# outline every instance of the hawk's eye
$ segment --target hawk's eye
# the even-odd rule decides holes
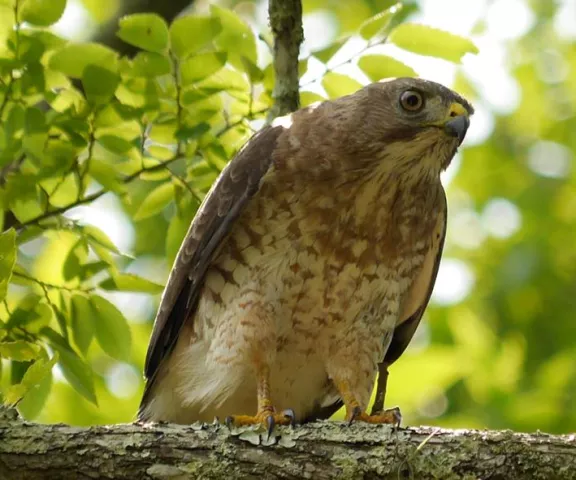
[[[412,90],[407,90],[401,94],[400,99],[400,103],[402,108],[410,112],[417,112],[421,110],[424,106],[424,101],[423,97],[419,92]]]

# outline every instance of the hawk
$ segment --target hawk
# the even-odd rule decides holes
[[[473,109],[465,99],[442,85],[421,79],[400,78],[367,86],[353,94],[298,110],[256,133],[225,168],[202,203],[181,246],[162,297],[145,361],[146,386],[139,412],[139,420],[185,423],[225,418],[237,425],[262,424],[271,430],[274,425],[328,417],[343,404],[347,419],[376,423],[399,423],[399,409],[365,412],[380,367],[378,403],[382,403],[388,366],[404,353],[426,308],[437,274],[446,230],[446,199],[439,175],[449,164],[465,136]]]

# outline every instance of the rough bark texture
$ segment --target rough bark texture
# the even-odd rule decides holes
[[[268,442],[257,432],[245,428],[230,432],[225,426],[188,426],[151,424],[142,426],[134,424],[82,428],[63,425],[43,425],[23,422],[7,415],[0,417],[0,479],[8,480],[111,478],[120,479],[225,479],[229,478],[288,479],[306,478],[313,479],[458,479],[509,480],[576,479],[576,435],[555,436],[542,434],[531,435],[501,431],[446,430],[427,427],[393,430],[388,426],[354,424],[350,427],[343,423],[326,421],[292,428],[284,427],[277,430]]]
[[[270,119],[292,112],[298,109],[300,105],[299,98],[299,83],[298,60],[300,46],[304,37],[302,23],[302,5],[301,0],[270,0],[268,9],[270,25],[274,39],[274,57],[275,83],[273,95],[276,102],[269,115]]]

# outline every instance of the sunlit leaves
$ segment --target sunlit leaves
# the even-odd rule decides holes
[[[86,43],[82,44],[69,44],[56,51],[50,58],[49,64],[50,68],[61,72],[73,78],[82,78],[85,69],[88,65],[97,66],[115,73],[118,67],[118,54],[112,50],[102,45],[94,43]]]
[[[366,40],[369,40],[383,32],[390,24],[393,17],[403,6],[399,3],[384,11],[366,20],[361,26],[359,30],[360,36]]]
[[[125,291],[147,293],[154,294],[161,293],[164,287],[146,279],[130,273],[123,273],[121,274],[113,274],[107,279],[100,283],[99,287],[105,290],[116,291]]]
[[[11,278],[13,269],[16,261],[17,250],[16,249],[16,235],[14,230],[11,229],[0,234],[0,300],[3,300],[6,296],[7,288]]]
[[[139,52],[133,60],[133,66],[132,73],[139,76],[150,77],[155,77],[168,74],[171,72],[171,64],[169,59],[167,56],[151,52]]]
[[[90,302],[94,312],[94,329],[96,338],[99,344],[108,355],[119,360],[126,360],[130,358],[131,340],[130,328],[123,314],[119,311],[117,307],[103,297],[93,294],[90,298]]]
[[[19,383],[8,388],[3,396],[7,405],[15,405],[34,387],[41,383],[47,376],[58,359],[58,353],[50,359],[44,358],[38,358],[27,370]]]
[[[33,25],[44,27],[49,26],[58,21],[62,15],[66,6],[66,0],[20,0],[20,5],[19,12],[21,21],[27,22]]]
[[[221,32],[222,28],[219,18],[195,16],[190,15],[181,17],[175,20],[170,27],[170,43],[171,51],[177,56],[182,58],[192,53],[197,52],[208,45]]]
[[[74,294],[71,299],[71,313],[73,338],[76,345],[82,354],[86,354],[94,336],[95,325],[97,320],[94,310],[87,297],[79,294]]]
[[[242,68],[242,64],[241,57],[244,57],[254,64],[256,63],[256,44],[255,37],[249,26],[236,15],[233,11],[219,7],[213,4],[211,7],[211,12],[214,18],[218,19],[222,27],[222,31],[215,40],[216,47],[231,54],[230,61],[238,68]]]
[[[155,14],[149,14],[143,13],[130,15],[122,18],[119,23],[120,28],[117,34],[122,40],[144,50],[161,53],[167,49],[169,36],[168,31],[168,26],[163,18]]]
[[[322,78],[322,85],[330,98],[336,98],[353,93],[363,86],[357,81],[348,76],[341,74],[330,72]]]
[[[33,360],[38,357],[40,351],[40,347],[33,343],[22,340],[16,340],[18,341],[0,342],[0,357],[7,359],[24,362]]]
[[[141,204],[134,216],[135,221],[142,220],[155,215],[160,212],[173,200],[174,190],[172,183],[168,182],[157,187],[153,190],[150,193]]]
[[[327,63],[341,48],[348,39],[348,36],[343,38],[339,39],[326,47],[318,51],[312,52],[312,55],[322,62]]]
[[[466,53],[478,53],[478,49],[471,40],[445,31],[423,25],[410,23],[404,23],[395,28],[390,34],[389,41],[401,48],[418,54],[437,57],[458,63]]]
[[[97,404],[97,401],[94,389],[94,378],[92,370],[88,364],[75,352],[69,344],[66,339],[50,328],[44,328],[42,331],[43,335],[47,338],[52,349],[58,352],[59,356],[59,364],[66,379],[76,391],[92,403]]]
[[[359,67],[368,77],[372,81],[378,81],[385,78],[402,77],[415,77],[416,73],[412,68],[397,60],[389,56],[372,54],[373,55],[365,55],[360,58],[358,62]]]
[[[180,64],[180,70],[182,81],[184,85],[206,78],[219,70],[225,65],[227,58],[227,54],[223,52],[211,52],[192,56]]]
[[[97,65],[87,65],[82,74],[82,82],[88,101],[94,104],[105,104],[111,100],[120,81],[120,77],[114,72],[106,68],[101,67]]]

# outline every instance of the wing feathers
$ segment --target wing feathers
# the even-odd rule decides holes
[[[148,380],[146,391],[150,389],[154,376],[164,358],[169,355],[177,340],[181,327],[196,309],[205,274],[219,246],[230,232],[234,224],[251,197],[259,190],[260,182],[272,163],[272,154],[276,147],[277,139],[285,128],[279,126],[265,128],[256,134],[234,158],[223,171],[207,195],[191,225],[178,254],[164,291],[156,318],[145,362],[145,375]]]

